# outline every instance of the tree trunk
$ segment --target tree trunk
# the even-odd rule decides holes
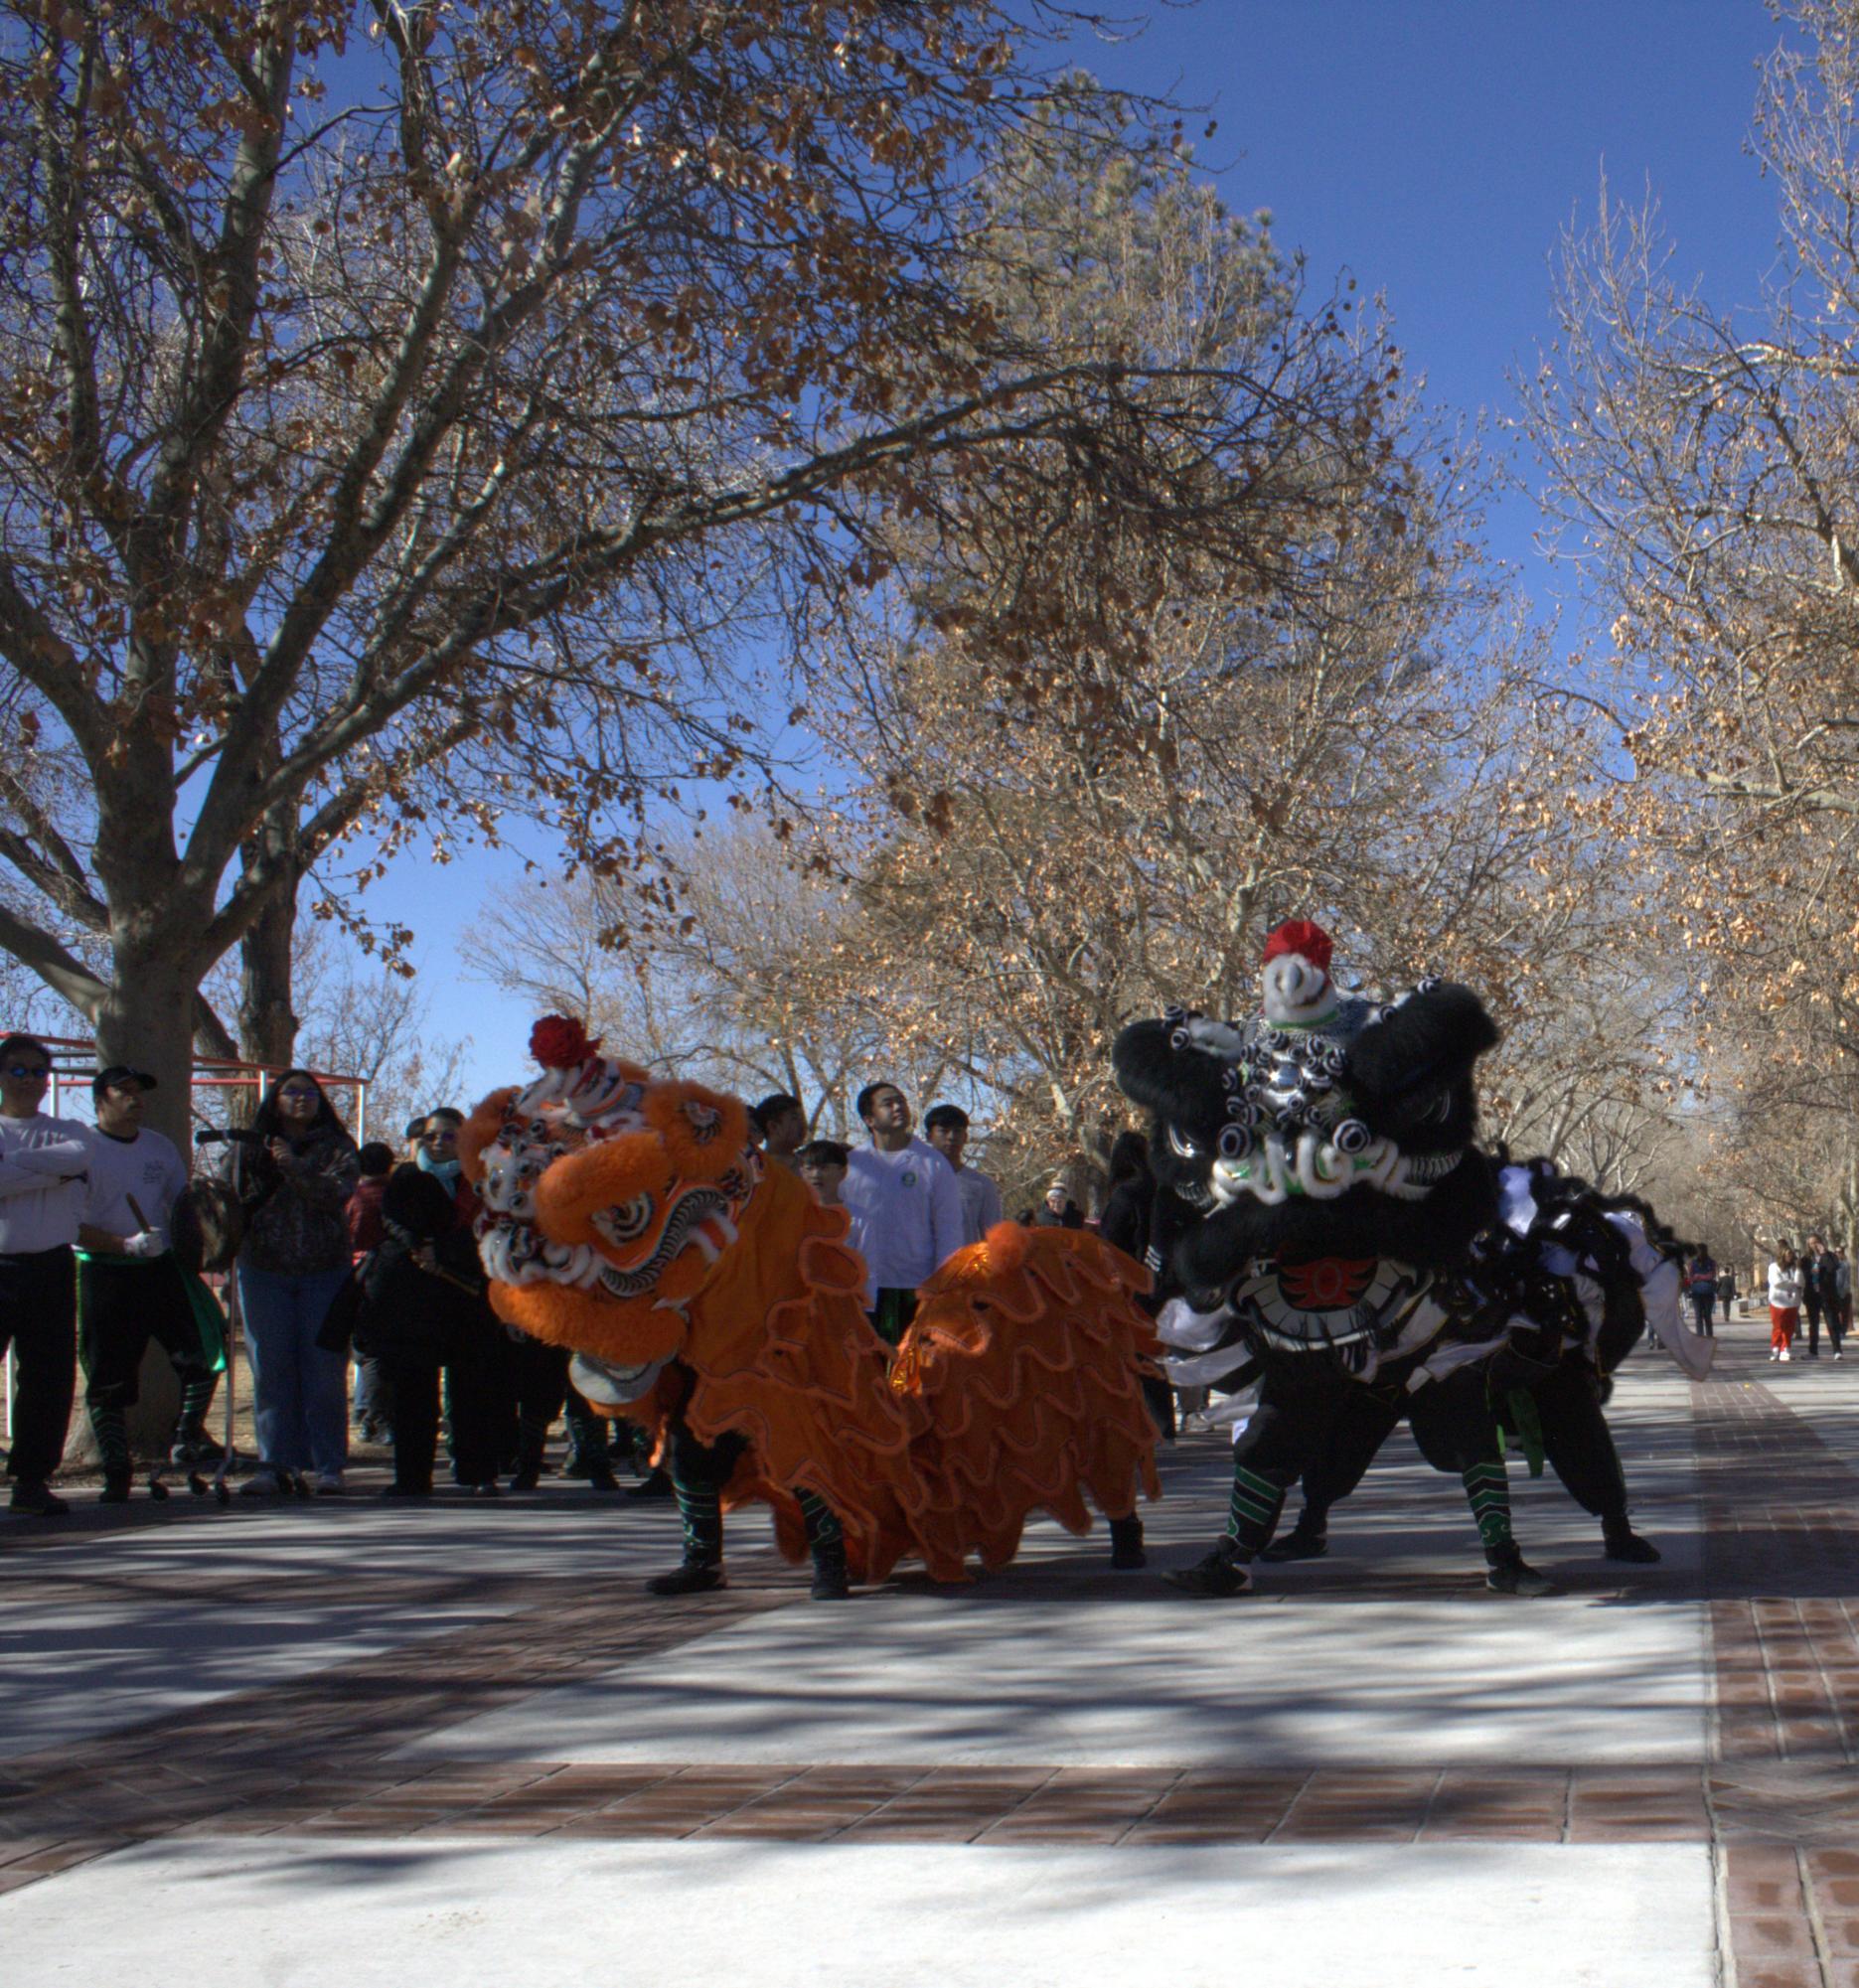
[[[280,890],[264,907],[240,943],[241,991],[238,1019],[241,1056],[246,1060],[273,1066],[287,1066],[292,1060],[299,1021],[292,1004],[293,971],[292,944],[296,911],[295,884],[288,890]]]

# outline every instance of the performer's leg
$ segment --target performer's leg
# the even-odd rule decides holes
[[[431,1493],[440,1415],[440,1369],[436,1359],[383,1354],[379,1362],[391,1410],[391,1437],[394,1476],[389,1495],[422,1499]]]
[[[1303,1508],[1293,1529],[1264,1548],[1259,1557],[1272,1563],[1319,1557],[1327,1550],[1327,1518],[1332,1506],[1347,1497],[1359,1484],[1368,1467],[1400,1418],[1401,1404],[1365,1387],[1353,1388],[1339,1399],[1319,1449],[1302,1477]]]
[[[610,1426],[606,1419],[595,1414],[585,1397],[570,1383],[565,1386],[563,1414],[570,1442],[570,1457],[564,1461],[563,1474],[584,1477],[595,1490],[615,1491],[618,1487],[609,1453]]]
[[[707,1447],[696,1440],[680,1420],[674,1420],[667,1431],[668,1463],[683,1526],[684,1558],[680,1568],[647,1582],[649,1591],[663,1596],[696,1593],[724,1586],[721,1495],[747,1446],[743,1437],[729,1433]]]
[[[1487,1562],[1486,1587],[1497,1593],[1533,1597],[1557,1592],[1553,1583],[1525,1563],[1513,1537],[1507,1475],[1495,1425],[1487,1404],[1485,1375],[1473,1370],[1423,1387],[1412,1398],[1408,1416],[1423,1453],[1437,1469],[1458,1468]]]
[[[164,1257],[136,1272],[145,1280],[151,1336],[166,1352],[181,1388],[181,1401],[169,1456],[177,1465],[218,1461],[223,1453],[206,1428],[206,1419],[216,1394],[219,1376],[203,1344],[199,1322],[181,1270],[172,1258]]]
[[[850,1585],[843,1526],[837,1515],[825,1499],[810,1491],[801,1491],[798,1497],[814,1568],[812,1599],[820,1601],[849,1599]]]
[[[1653,1564],[1661,1558],[1656,1547],[1633,1532],[1627,1513],[1627,1493],[1623,1465],[1603,1409],[1593,1370],[1570,1362],[1534,1388],[1546,1456],[1570,1495],[1602,1523],[1605,1551],[1609,1559],[1636,1564]]]
[[[1252,1584],[1248,1566],[1273,1535],[1289,1488],[1301,1476],[1321,1442],[1332,1412],[1334,1386],[1343,1385],[1332,1373],[1314,1377],[1316,1385],[1269,1372],[1261,1385],[1259,1403],[1234,1447],[1234,1473],[1225,1532],[1211,1551],[1193,1567],[1171,1571],[1168,1581],[1188,1594],[1204,1598],[1235,1596],[1249,1591]]]
[[[117,1265],[86,1258],[77,1265],[78,1355],[86,1381],[84,1401],[105,1480],[99,1503],[126,1503],[133,1478],[133,1460],[127,1433],[126,1411],[139,1399],[139,1367],[150,1337],[150,1310],[143,1299],[148,1274],[142,1265]]]

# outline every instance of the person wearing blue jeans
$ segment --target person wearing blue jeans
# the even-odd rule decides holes
[[[271,1477],[314,1470],[318,1492],[332,1494],[341,1487],[347,1453],[347,1361],[343,1353],[320,1346],[316,1340],[334,1300],[351,1274],[348,1266],[292,1277],[239,1265],[237,1276],[259,1454]]]
[[[341,1494],[347,1447],[347,1361],[343,1352],[317,1344],[332,1303],[351,1274],[352,1250],[345,1208],[358,1176],[358,1150],[310,1072],[292,1069],[280,1077],[255,1114],[249,1137],[232,1146],[232,1177],[242,1199],[255,1202],[235,1266],[253,1390],[259,1468],[241,1488],[246,1494],[278,1491],[293,1475],[313,1468],[319,1495]]]

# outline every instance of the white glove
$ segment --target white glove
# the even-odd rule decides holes
[[[161,1256],[167,1248],[166,1239],[156,1230],[144,1230],[126,1239],[124,1245],[124,1254],[131,1258],[146,1260]]]

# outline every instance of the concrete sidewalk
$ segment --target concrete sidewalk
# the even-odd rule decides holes
[[[955,1592],[912,1581],[817,1607],[754,1521],[732,1524],[729,1590],[674,1604],[644,1598],[640,1578],[676,1558],[675,1516],[554,1484],[533,1500],[401,1508],[360,1497],[281,1509],[190,1510],[183,1521],[60,1540],[52,1527],[0,1527],[0,1950],[22,1982],[206,1969],[228,1984],[375,1983],[425,1971],[465,1984],[645,1974],[670,1988],[741,1971],[764,1983],[1229,1983],[1656,1984],[1859,1988],[1859,1360],[1769,1366],[1761,1327],[1738,1321],[1724,1335],[1718,1377],[1694,1389],[1659,1355],[1631,1359],[1612,1411],[1644,1530],[1667,1555],[1659,1568],[1617,1568],[1554,1479],[1512,1478],[1519,1540],[1566,1592],[1534,1604],[1486,1596],[1463,1495],[1399,1439],[1334,1522],[1326,1561],[1266,1571],[1256,1598],[1194,1604],[1157,1577],[1202,1550],[1223,1516],[1224,1445],[1195,1437],[1170,1455],[1147,1574],[1112,1574],[1105,1544],[1039,1526],[1011,1572]]]

